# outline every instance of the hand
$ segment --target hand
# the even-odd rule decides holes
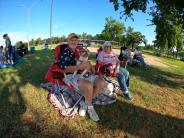
[[[93,65],[89,62],[82,62],[79,66],[80,71],[81,70],[83,70],[87,69],[88,72],[91,72],[92,66]]]
[[[114,72],[115,75],[119,73],[119,68],[116,68]]]

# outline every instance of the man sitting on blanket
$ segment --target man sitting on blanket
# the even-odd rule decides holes
[[[72,78],[71,83],[72,81],[74,85],[73,85],[75,89],[79,90],[79,91],[83,96],[84,94],[86,105],[88,106],[82,107],[86,109],[89,115],[92,120],[97,121],[99,120],[99,118],[92,104],[92,100],[95,96],[99,95],[106,86],[107,85],[103,78],[99,77],[96,75],[90,75],[89,77],[85,78],[80,78],[80,74],[75,75],[75,78],[72,77],[73,73],[77,70],[83,70],[87,69],[89,73],[90,72],[92,67],[91,63],[88,61],[89,62],[84,62],[78,65],[76,63],[77,51],[78,49],[82,49],[81,47],[77,46],[78,42],[78,37],[75,33],[71,33],[68,37],[68,46],[62,49],[60,56],[60,60],[61,68],[63,69],[65,74],[66,74],[67,78]]]

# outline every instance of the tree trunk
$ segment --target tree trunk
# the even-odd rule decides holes
[[[178,55],[178,50],[176,53],[176,60]]]

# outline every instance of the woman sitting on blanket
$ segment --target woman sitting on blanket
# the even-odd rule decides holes
[[[72,33],[68,36],[68,46],[62,49],[60,56],[60,63],[61,67],[66,75],[67,78],[71,78],[71,82],[75,85],[73,85],[75,89],[79,90],[79,93],[80,91],[83,96],[84,94],[86,104],[82,107],[86,112],[86,109],[89,115],[92,120],[97,121],[99,120],[99,118],[92,104],[92,100],[95,96],[99,95],[106,86],[106,82],[102,79],[104,78],[99,77],[96,75],[90,75],[90,76],[86,78],[82,78],[81,79],[80,74],[76,74],[74,78],[72,77],[74,72],[78,70],[87,70],[90,72],[92,67],[91,63],[89,61],[87,62],[83,62],[77,66],[76,61],[77,50],[83,48],[78,46],[77,47],[78,41],[78,37],[76,34]]]
[[[112,65],[108,67],[110,68],[108,68],[111,74],[114,73],[116,77],[117,75],[118,81],[118,82],[122,91],[123,91],[123,95],[129,100],[132,100],[133,98],[130,93],[129,88],[129,72],[125,69],[120,67],[120,62],[116,54],[112,52],[112,44],[109,42],[105,42],[103,45],[103,50],[99,53],[97,58],[98,64],[106,65],[110,64],[108,65]]]

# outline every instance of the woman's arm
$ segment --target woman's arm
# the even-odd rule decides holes
[[[120,63],[120,62],[119,60],[116,64],[114,71],[115,74],[119,73]]]

